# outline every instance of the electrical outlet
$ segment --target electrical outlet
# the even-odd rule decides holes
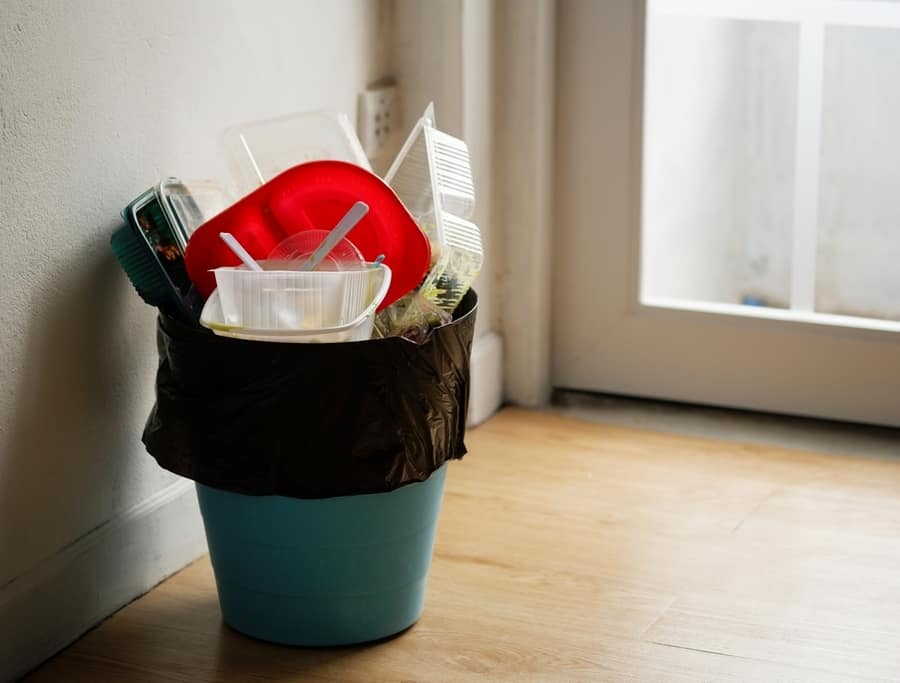
[[[366,155],[370,160],[378,157],[393,133],[400,126],[398,90],[396,83],[392,80],[381,82],[368,87],[359,97],[358,134]]]

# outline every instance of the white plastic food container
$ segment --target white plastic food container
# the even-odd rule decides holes
[[[429,105],[385,175],[384,180],[398,195],[429,239],[432,247],[432,264],[428,275],[419,289],[423,296],[448,312],[454,311],[480,271],[483,260],[483,249],[479,227],[468,220],[474,211],[474,185],[468,149],[464,141],[435,129],[433,106]]]
[[[303,272],[295,270],[271,269],[258,272],[239,267],[215,269],[217,288],[206,302],[200,320],[202,325],[223,336],[266,341],[311,342],[353,341],[371,338],[376,309],[386,296],[391,280],[391,270],[383,264],[366,264],[363,268],[343,271],[317,271]],[[263,261],[261,265],[266,268],[280,263]]]

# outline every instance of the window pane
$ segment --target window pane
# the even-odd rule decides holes
[[[654,16],[651,2],[646,45],[642,262],[642,295],[646,297],[729,303],[759,303],[780,308],[789,306],[792,232],[799,30],[797,24],[684,16]]]
[[[816,292],[816,309],[821,312],[900,320],[900,30],[879,28],[828,27],[825,41]]]

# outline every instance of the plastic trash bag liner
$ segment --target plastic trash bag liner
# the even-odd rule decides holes
[[[157,399],[142,436],[145,446],[163,468],[206,485],[238,493],[313,498],[384,492],[424,480],[448,460],[461,458],[466,452],[464,440],[469,387],[469,367],[478,296],[471,290],[457,308],[452,322],[435,330],[423,345],[398,337],[358,342],[315,344],[256,342],[221,337],[161,314],[157,334],[160,361],[156,385]]]

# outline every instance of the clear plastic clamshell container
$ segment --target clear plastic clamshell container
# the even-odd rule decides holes
[[[419,289],[423,296],[451,313],[459,303],[480,271],[483,260],[483,249],[479,227],[468,220],[475,209],[474,187],[468,148],[464,142],[435,128],[433,122],[433,105],[429,105],[402,148],[384,178],[408,209],[421,229],[427,234],[432,247],[432,264],[429,273]]]

